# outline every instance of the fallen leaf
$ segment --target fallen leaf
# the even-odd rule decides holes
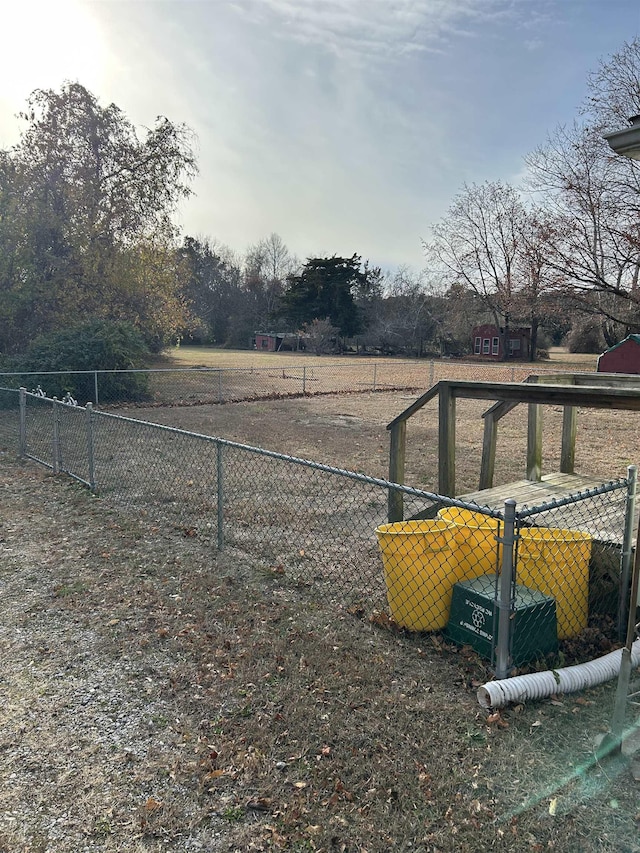
[[[257,797],[259,798],[252,799],[247,802],[246,807],[248,809],[256,811],[269,811],[271,807],[272,803],[272,799],[265,797]]]
[[[217,769],[210,772],[205,775],[205,780],[211,780],[220,777],[224,775],[225,771],[221,769]]]
[[[298,789],[303,789],[307,787],[308,783],[303,781],[293,782],[293,786]]]
[[[495,725],[501,728],[508,728],[509,724],[501,715],[500,710],[487,717],[486,723],[489,725]]]
[[[157,800],[153,797],[149,797],[146,802],[144,806],[145,810],[149,812],[153,812],[162,809],[163,805],[162,801]]]
[[[557,809],[558,799],[554,797],[550,801],[548,811],[551,816],[555,816],[557,811]]]

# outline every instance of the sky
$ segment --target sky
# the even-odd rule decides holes
[[[143,133],[160,114],[193,129],[200,173],[192,185],[195,194],[180,207],[179,224],[183,234],[210,238],[239,253],[275,231],[297,257],[358,254],[389,271],[405,265],[418,272],[423,266],[422,243],[465,183],[499,180],[518,184],[524,171],[523,159],[557,125],[573,121],[585,96],[588,72],[640,33],[640,0],[43,0],[3,0],[0,63],[0,149],[16,144],[22,125],[16,117],[34,88],[59,88],[65,80],[79,81],[106,105],[114,101]]]

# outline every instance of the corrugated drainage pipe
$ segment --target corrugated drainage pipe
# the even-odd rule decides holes
[[[619,674],[622,648],[596,659],[585,663],[556,670],[527,674],[489,682],[480,687],[477,692],[478,703],[485,708],[501,708],[512,702],[523,702],[528,700],[546,698],[555,694],[575,692],[611,680]],[[635,640],[631,650],[631,665],[636,668],[640,663],[640,640]]]

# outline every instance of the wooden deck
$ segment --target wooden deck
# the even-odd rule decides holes
[[[627,490],[622,488],[606,496],[601,495],[575,503],[551,509],[540,516],[533,516],[534,523],[543,526],[587,531],[600,541],[621,544],[623,539]],[[517,509],[522,510],[525,506],[531,508],[587,490],[601,486],[603,481],[578,474],[553,473],[542,476],[540,481],[523,480],[458,496],[459,499],[503,511],[505,499],[514,499],[517,503]]]

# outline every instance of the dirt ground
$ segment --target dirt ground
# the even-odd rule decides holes
[[[385,619],[366,618],[358,611],[323,609],[307,590],[273,569],[258,568],[248,554],[230,549],[223,553],[107,499],[93,497],[78,485],[5,457],[0,459],[0,643],[3,701],[0,711],[0,853],[77,853],[87,851],[301,851],[361,853],[500,850],[628,853],[639,851],[637,789],[627,758],[597,760],[595,740],[609,725],[614,689],[613,685],[517,706],[490,716],[478,707],[475,692],[488,670],[470,650],[448,647],[436,636],[396,633]],[[199,407],[136,409],[124,413],[383,476],[389,459],[386,423],[413,400],[400,393],[372,393]],[[578,470],[608,478],[625,474],[625,466],[637,458],[637,432],[629,415],[579,413]],[[409,429],[408,483],[434,485],[436,441],[435,410],[426,409]],[[458,488],[476,488],[482,427],[478,405],[459,406]],[[503,481],[524,476],[523,420],[513,411],[502,426],[498,450],[498,478]],[[558,464],[560,411],[547,417],[545,470]]]

